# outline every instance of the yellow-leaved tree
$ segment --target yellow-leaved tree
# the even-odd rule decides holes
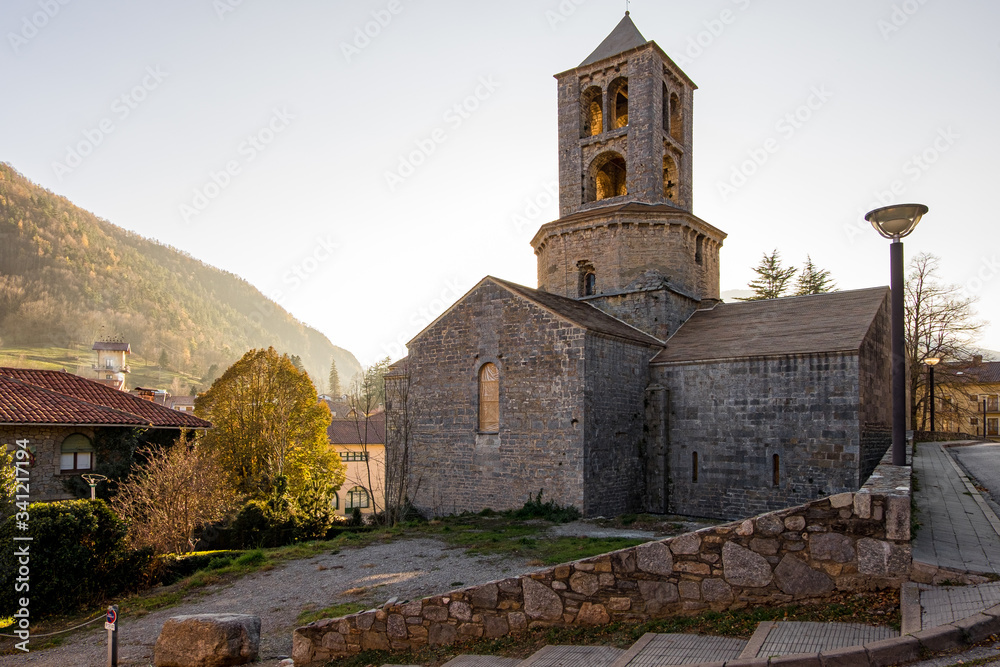
[[[333,490],[339,488],[345,478],[345,468],[339,457],[328,445],[327,431],[331,418],[328,407],[319,401],[315,388],[308,374],[297,369],[288,356],[269,349],[251,350],[229,368],[196,402],[196,414],[214,424],[204,437],[202,444],[214,452],[225,471],[233,491],[249,498],[265,499],[286,485],[293,497],[299,495],[315,480],[327,482]]]

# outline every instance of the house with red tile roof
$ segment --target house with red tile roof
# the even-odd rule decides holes
[[[385,412],[373,413],[366,418],[354,412],[358,416],[343,418],[333,418],[327,430],[330,445],[338,453],[346,468],[345,481],[336,495],[336,508],[339,514],[350,516],[357,507],[364,515],[384,510],[385,442]]]
[[[0,444],[12,451],[21,441],[32,455],[29,469],[30,501],[51,501],[73,498],[66,485],[67,479],[94,471],[99,461],[94,446],[95,439],[102,430],[126,428],[184,430],[212,428],[212,424],[191,414],[174,410],[88,379],[64,372],[0,367]]]

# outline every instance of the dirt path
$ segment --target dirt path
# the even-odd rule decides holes
[[[479,584],[535,570],[524,559],[508,557],[469,556],[436,540],[424,539],[403,539],[360,549],[346,549],[337,554],[328,554],[283,564],[270,571],[255,573],[228,585],[214,586],[174,607],[150,613],[143,617],[121,619],[119,634],[119,665],[133,667],[152,666],[154,645],[165,621],[172,616],[200,613],[241,613],[261,616],[262,623],[261,665],[273,666],[291,654],[291,637],[298,615],[306,608],[322,609],[335,604],[355,601],[375,606],[391,598],[413,599],[450,590],[459,586]],[[98,622],[90,629],[72,635],[60,646],[27,654],[0,656],[0,667],[28,665],[35,667],[101,667],[106,664],[106,632]],[[344,596],[345,590],[364,588],[364,592]]]

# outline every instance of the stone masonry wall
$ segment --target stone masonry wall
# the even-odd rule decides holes
[[[665,341],[683,325],[699,307],[699,302],[667,289],[657,289],[604,296],[590,297],[583,300],[603,311],[661,340]]]
[[[860,479],[867,479],[887,449],[892,445],[892,403],[885,399],[892,395],[891,367],[891,300],[888,288],[885,298],[859,350],[859,418],[861,432],[860,441]]]
[[[652,381],[670,390],[668,420],[669,511],[686,515],[729,519],[752,515],[859,488],[858,354],[812,354],[652,366]],[[774,455],[778,455],[778,484],[774,485]],[[697,474],[693,466],[697,453]]]
[[[908,578],[911,564],[909,468],[893,468],[886,459],[858,493],[846,493],[749,519],[570,563],[527,575],[412,601],[390,601],[381,608],[338,619],[320,620],[293,631],[293,656],[296,666],[314,665],[367,650],[406,650],[428,645],[448,645],[474,638],[495,638],[550,626],[600,625],[615,621],[638,622],[675,615],[821,599],[833,591],[858,591],[898,586]]]
[[[93,440],[94,432],[92,428],[68,426],[0,426],[0,446],[6,446],[7,451],[13,451],[17,440],[26,439],[30,441],[29,448],[34,447],[35,460],[30,469],[30,498],[32,502],[45,502],[71,499],[75,497],[66,491],[64,481],[68,476],[60,474],[60,448],[66,437],[75,433],[80,433]]]
[[[499,510],[517,508],[543,488],[546,497],[562,504],[584,508],[584,365],[585,331],[526,301],[493,282],[485,281],[410,345],[409,365],[413,439],[408,487],[413,503],[424,512],[437,515],[487,508]],[[478,433],[478,372],[487,361],[497,365],[500,378],[500,432],[495,434]]]
[[[586,365],[585,461],[584,480],[586,491],[583,510],[585,516],[614,516],[642,509],[643,486],[636,481],[643,479],[644,457],[644,417],[643,402],[648,381],[648,362],[657,351],[649,347],[590,333],[587,338]]]

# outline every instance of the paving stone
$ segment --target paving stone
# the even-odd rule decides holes
[[[625,654],[625,650],[604,646],[546,646],[522,662],[520,662],[520,667],[609,667],[620,657]]]
[[[522,662],[519,658],[506,658],[495,656],[465,655],[460,655],[444,664],[442,667],[514,667]]]
[[[707,636],[676,634],[657,634],[647,638],[642,648],[625,663],[619,662],[615,667],[659,667],[667,665],[695,665],[704,666],[710,661],[719,661],[720,666],[727,661],[736,660],[747,643],[746,640]]]

